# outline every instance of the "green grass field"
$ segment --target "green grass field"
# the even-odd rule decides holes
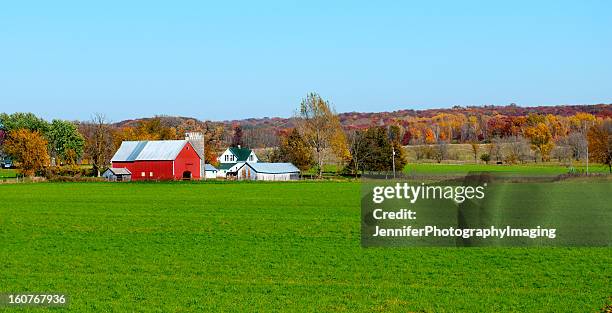
[[[67,293],[71,297],[70,312],[91,312],[260,311],[415,312],[590,312],[602,307],[612,292],[612,248],[361,248],[360,243],[360,223],[359,184],[354,182],[298,182],[294,183],[49,183],[0,185],[0,292],[55,291]],[[567,190],[578,191],[586,187],[578,183],[567,183]],[[34,307],[33,312],[45,311]]]

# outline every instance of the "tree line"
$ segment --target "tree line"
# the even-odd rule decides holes
[[[442,113],[429,117],[409,119],[393,124],[386,122],[359,128],[343,126],[332,105],[316,93],[309,93],[299,104],[292,119],[292,127],[278,129],[272,136],[263,136],[236,123],[229,128],[223,123],[160,116],[112,125],[103,114],[96,114],[88,121],[70,121],[55,119],[49,122],[31,113],[0,114],[0,158],[10,158],[19,164],[23,174],[31,176],[49,166],[73,166],[80,162],[92,165],[94,176],[98,176],[110,164],[110,159],[123,140],[160,140],[183,139],[185,132],[198,131],[204,134],[206,163],[217,164],[217,155],[229,145],[251,147],[264,137],[268,147],[273,147],[267,159],[274,162],[291,162],[303,171],[314,169],[315,176],[322,177],[325,166],[331,157],[342,173],[355,175],[369,171],[379,172],[403,169],[407,161],[403,146],[414,145],[417,159],[430,158],[440,162],[448,158],[448,145],[454,143],[470,143],[475,163],[479,159],[487,163],[493,160],[509,163],[524,162],[529,158],[545,161],[555,158],[584,158],[587,147],[591,161],[607,164],[612,172],[612,123],[609,117],[597,117],[589,113],[579,112],[570,116],[531,113],[525,116],[494,116]]]

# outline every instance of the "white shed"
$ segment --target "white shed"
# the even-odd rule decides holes
[[[217,178],[218,169],[213,166],[214,165],[209,164],[205,164],[205,179],[213,179]]]
[[[101,175],[109,181],[131,181],[131,172],[126,168],[109,168]]]
[[[282,181],[295,180],[299,180],[300,170],[291,163],[254,163],[246,162],[237,171],[237,179],[244,180]]]

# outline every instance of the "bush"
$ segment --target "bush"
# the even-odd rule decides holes
[[[106,181],[104,178],[100,177],[86,177],[76,176],[70,177],[72,176],[58,176],[48,179],[48,181],[55,182],[99,182]]]
[[[480,158],[481,160],[487,164],[488,164],[488,163],[491,159],[490,155],[487,153],[485,153],[480,156]]]
[[[74,178],[78,179],[82,177],[94,176],[93,170],[88,168],[83,168],[79,166],[53,166],[45,168],[44,172],[44,176],[48,179],[53,180],[58,180],[59,177]]]

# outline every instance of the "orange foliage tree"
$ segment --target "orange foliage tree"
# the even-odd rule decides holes
[[[589,154],[589,158],[593,161],[608,165],[610,173],[612,173],[612,122],[609,121],[596,125],[590,128],[587,136],[588,140]]]
[[[10,132],[8,140],[5,141],[4,146],[5,151],[17,162],[21,173],[27,176],[33,176],[38,171],[42,169],[49,164],[49,157],[47,149],[48,142],[44,138],[38,131],[32,131],[25,129],[18,129]]]
[[[428,144],[432,144],[436,142],[437,140],[435,135],[432,129],[430,128],[426,128],[425,131],[425,142]]]

